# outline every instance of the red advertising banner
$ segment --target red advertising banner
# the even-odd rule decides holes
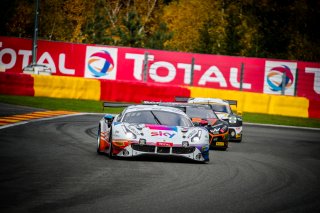
[[[239,90],[262,93],[273,94],[281,94],[283,85],[285,88],[285,95],[294,95],[306,97],[315,100],[320,100],[320,63],[294,61],[259,58],[236,57],[219,55],[199,54],[165,51],[147,49],[79,44],[38,40],[37,63],[46,65],[50,67],[53,75],[72,76],[101,79],[126,81],[135,82],[144,82],[168,85],[183,85],[187,86],[191,85],[201,87],[232,90]],[[21,73],[23,68],[31,63],[32,53],[32,40],[19,38],[7,37],[0,37],[0,69],[8,72]]]

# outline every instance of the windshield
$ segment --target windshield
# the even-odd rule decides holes
[[[186,110],[186,114],[191,118],[197,118],[208,119],[217,118],[216,114],[214,113],[210,107],[187,107]]]
[[[143,111],[138,111],[130,112],[126,113],[122,121],[123,122],[139,124],[156,124],[170,126],[179,126],[188,127],[193,126],[193,125],[189,118],[180,114],[175,113],[173,112],[152,110],[141,110]]]
[[[224,112],[230,114],[231,114],[231,110],[229,106],[228,105],[216,104],[211,104],[213,111],[218,112]]]

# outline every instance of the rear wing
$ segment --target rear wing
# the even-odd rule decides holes
[[[176,98],[175,96],[175,101],[178,102],[183,103],[187,103],[188,101],[189,100],[193,98],[185,97],[181,97],[177,96]],[[228,105],[236,105],[237,107],[237,100],[224,100],[226,101],[230,104]],[[203,103],[209,104],[213,101],[207,100],[209,101],[203,101]]]
[[[158,105],[163,102],[151,101],[142,101],[142,104],[147,105]]]
[[[226,100],[229,104],[230,105],[235,105],[237,108],[237,100]]]
[[[174,102],[163,102],[147,101],[142,101],[142,104],[147,105],[151,105],[166,106],[177,108],[183,111],[184,112],[186,112],[186,108],[185,106],[186,104]]]
[[[176,98],[175,96],[175,101],[178,102],[182,102],[187,103],[189,99],[189,97],[181,97],[177,96]]]
[[[147,101],[143,101],[142,104],[147,105],[154,105],[165,106],[177,108],[183,111],[184,112],[186,112],[186,108],[189,106],[199,106],[199,104],[194,103],[178,102],[163,102]],[[208,105],[209,107],[209,104],[200,104],[203,105]]]
[[[182,102],[164,102],[148,101],[142,101],[142,104],[147,105],[152,105],[167,106],[179,107],[180,105],[180,107],[193,106],[197,105],[197,104]]]
[[[131,106],[136,104],[122,103],[108,102],[103,102],[102,107],[103,105],[103,111],[104,109],[104,108],[109,107],[115,107],[113,108],[122,107],[126,107]]]
[[[242,116],[242,111],[238,109],[237,102],[237,100],[226,100],[229,104],[231,109],[232,109],[233,112],[236,112],[234,113],[240,116]],[[234,106],[236,107],[231,107]]]

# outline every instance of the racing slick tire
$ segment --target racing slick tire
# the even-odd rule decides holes
[[[98,154],[102,154],[102,152],[98,149],[100,149],[101,137],[101,130],[99,125],[98,129],[97,140],[97,152]]]
[[[211,159],[208,159],[202,162],[200,163],[205,164],[209,164],[210,160]]]
[[[238,139],[232,140],[235,142],[240,143],[242,140],[242,136]]]
[[[113,156],[112,152],[113,154],[112,136],[112,129],[110,129],[110,134],[109,139],[110,145],[108,155],[110,159],[114,159],[116,157],[114,156]]]

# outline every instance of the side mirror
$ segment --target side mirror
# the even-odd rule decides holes
[[[104,118],[108,126],[108,128],[110,128],[113,121],[114,117],[113,115],[108,115],[110,114],[106,115],[105,114]]]

